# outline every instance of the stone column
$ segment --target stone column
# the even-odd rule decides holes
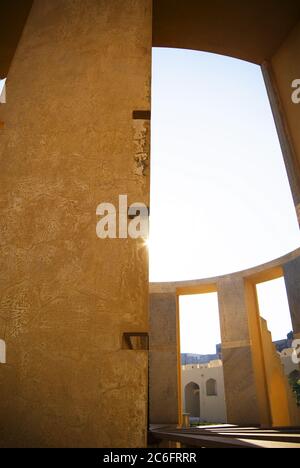
[[[119,194],[128,194],[128,203],[139,202],[149,205],[149,127],[152,24],[152,0],[35,0],[8,75],[7,84],[7,103],[1,107],[0,151],[1,165],[0,185],[1,211],[0,221],[1,241],[1,316],[6,323],[7,365],[3,367],[4,376],[1,380],[0,416],[1,422],[0,444],[5,446],[108,447],[140,447],[146,445],[147,421],[148,351],[121,348],[123,332],[148,332],[148,254],[140,240],[124,239],[100,239],[96,237],[96,207],[103,202],[113,203],[117,208]]]
[[[180,400],[180,396],[178,390],[178,357],[177,338],[178,332],[177,309],[177,298],[175,293],[150,293],[150,370],[149,381],[150,385],[149,389],[150,395],[150,423],[178,424],[178,405]]]
[[[239,276],[229,276],[223,278],[218,284],[218,291],[222,346],[222,355],[224,371],[224,378],[227,413],[227,419],[229,423],[242,425],[255,424],[259,424],[260,420],[259,407],[257,395],[250,337],[245,291],[245,287],[243,278]]]

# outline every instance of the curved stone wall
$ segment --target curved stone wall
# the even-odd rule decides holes
[[[218,277],[198,280],[150,284],[150,420],[154,423],[180,423],[181,407],[180,364],[178,296],[186,294],[198,294],[212,292],[218,292],[225,388],[228,422],[239,424],[258,424],[271,425],[275,418],[272,412],[270,396],[268,390],[268,375],[266,371],[266,354],[263,340],[267,333],[260,322],[255,284],[284,276],[295,338],[300,337],[300,248],[285,256],[260,266]]]

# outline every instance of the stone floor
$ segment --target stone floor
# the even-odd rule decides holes
[[[273,428],[263,429],[256,427],[241,427],[229,425],[202,426],[191,428],[179,428],[175,426],[159,425],[151,425],[149,432],[149,441],[152,446],[159,446],[169,444],[174,447],[174,444],[179,443],[185,447],[212,448],[300,448],[300,427],[296,428]]]

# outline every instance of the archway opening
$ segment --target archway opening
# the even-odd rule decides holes
[[[196,419],[200,418],[200,394],[199,396],[200,390],[199,385],[194,382],[191,382],[186,385],[184,390],[185,396],[185,410],[191,417],[192,418],[196,418]]]
[[[217,293],[210,292],[201,294],[183,295],[179,297],[179,312],[181,363],[181,384],[182,406],[183,412],[189,415],[190,423],[193,426],[213,424],[223,424],[227,422],[226,411],[225,390],[221,343],[218,301]],[[189,396],[187,394],[186,389],[191,381],[197,384],[199,389],[199,402],[201,410],[199,416],[195,417],[194,412],[190,412]]]
[[[300,381],[297,377],[299,370],[299,364],[297,359],[294,359],[294,336],[286,288],[284,278],[282,277],[258,284],[256,286],[259,310],[262,322],[261,326],[262,330],[262,337],[269,335],[269,340],[273,345],[273,350],[266,349],[267,336],[264,341],[263,351],[264,359],[270,361],[270,351],[274,353],[275,363],[277,359],[278,364],[275,377],[271,374],[270,369],[266,369],[267,379],[269,373],[270,383],[270,400],[276,393],[278,401],[275,406],[280,406],[280,388],[278,381],[281,375],[281,385],[289,384],[292,391],[295,402],[300,406]]]

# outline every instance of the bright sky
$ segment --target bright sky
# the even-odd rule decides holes
[[[203,278],[232,272],[267,262],[299,247],[300,237],[291,194],[273,118],[260,68],[253,64],[213,54],[173,49],[153,49],[151,179],[150,252],[150,281],[165,281]],[[216,304],[213,299],[205,301],[197,296],[181,299],[181,316],[194,313],[196,317],[188,333],[184,333],[181,325],[182,352],[214,352],[215,343],[219,341],[219,331],[214,320],[206,321],[216,313]],[[285,299],[267,291],[265,302],[268,312],[281,319],[274,319],[273,327],[277,328],[275,339],[284,337],[291,328]]]
[[[5,83],[5,79],[1,80],[0,78],[0,94],[1,94],[3,87]]]
[[[287,333],[292,330],[292,325],[289,310],[288,300],[284,281],[283,277],[278,279],[257,285],[257,290],[260,312],[263,318],[267,320],[269,330],[271,331],[273,340],[279,340],[286,337]]]
[[[216,351],[216,344],[221,342],[220,331],[217,293],[209,293],[211,294],[196,295],[180,296],[179,300],[180,320],[181,353],[206,354],[214,354]]]

